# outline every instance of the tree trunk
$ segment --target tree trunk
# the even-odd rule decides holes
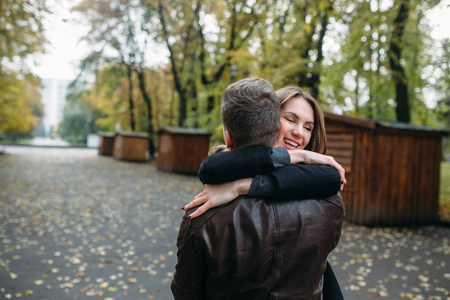
[[[155,149],[153,135],[154,132],[152,118],[152,106],[151,99],[146,90],[145,75],[143,68],[139,68],[136,72],[138,76],[138,78],[140,89],[142,93],[143,99],[146,105],[147,109],[147,116],[148,124],[147,131],[149,136],[148,141],[148,145],[150,160],[153,160],[155,157]]]
[[[303,86],[309,88],[312,95],[317,98],[319,96],[320,76],[322,67],[323,55],[323,47],[324,39],[329,21],[329,17],[333,10],[334,1],[331,0],[326,3],[326,7],[319,14],[316,18],[318,18],[318,22],[316,24],[320,22],[321,27],[319,32],[319,36],[315,48],[317,52],[317,57],[313,64],[313,68],[307,67],[305,72],[299,73],[297,82],[299,86]],[[307,44],[312,47],[306,47],[301,54],[302,60],[308,61],[310,56],[308,52],[312,49],[313,41],[313,31],[307,38]]]
[[[163,32],[164,37],[169,53],[169,57],[171,64],[171,69],[174,81],[175,88],[178,94],[180,103],[179,107],[179,111],[178,126],[182,126],[186,118],[186,110],[187,98],[185,94],[185,90],[182,87],[180,78],[178,72],[173,51],[169,41],[169,36],[167,27],[166,22],[164,17],[162,0],[158,0],[158,12]]]
[[[214,108],[215,104],[215,100],[214,96],[210,95],[209,95],[207,99],[207,111],[208,113],[212,111]]]
[[[191,116],[194,120],[193,125],[194,129],[199,127],[198,119],[199,121],[199,113],[198,102],[197,87],[195,81],[191,78],[187,84],[188,88],[188,93],[191,100]]]
[[[197,31],[200,38],[200,44],[201,48],[199,57],[200,61],[201,81],[205,88],[210,90],[218,83],[219,83],[225,71],[230,67],[232,56],[227,53],[225,59],[217,64],[217,71],[208,78],[206,74],[206,66],[205,59],[206,55],[205,40],[202,24],[200,22],[199,10],[196,9],[195,13],[197,21]],[[227,39],[228,45],[226,51],[230,53],[235,50],[240,49],[245,42],[252,34],[257,22],[250,26],[245,34],[240,35],[239,30],[239,25],[240,23],[238,19],[240,11],[238,11],[239,1],[233,1],[230,4],[231,13],[229,26],[229,36]],[[211,112],[215,106],[215,98],[213,95],[209,95],[207,99],[207,113]],[[201,2],[197,2],[197,8],[198,8]],[[253,11],[253,7],[249,8]]]
[[[396,96],[395,100],[397,104],[396,109],[397,121],[406,123],[410,123],[410,113],[408,89],[405,71],[401,63],[401,42],[405,27],[408,17],[410,5],[409,0],[401,0],[400,7],[397,16],[393,23],[393,29],[390,44],[390,51],[389,60],[396,92]]]
[[[354,104],[355,108],[354,107],[356,115],[358,116],[359,112],[359,92],[360,88],[359,81],[359,77],[357,73],[355,80],[356,85],[355,90]]]
[[[125,64],[127,69],[127,77],[129,85],[128,96],[129,107],[130,119],[130,126],[132,131],[136,131],[135,124],[134,105],[132,91],[133,88],[132,83],[132,66],[128,64]]]

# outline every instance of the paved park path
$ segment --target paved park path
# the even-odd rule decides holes
[[[201,190],[201,185],[195,176],[185,176],[158,171],[153,163],[130,163],[98,155],[95,149],[14,147],[6,146],[0,160],[0,299],[162,299],[171,299],[170,284],[176,260],[176,237],[183,212],[179,209]],[[339,246],[329,257],[341,284],[346,299],[450,299],[450,228],[443,226],[421,226],[402,228],[370,228],[345,223]]]

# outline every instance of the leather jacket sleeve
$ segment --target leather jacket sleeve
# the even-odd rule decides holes
[[[206,299],[206,293],[205,289],[208,272],[207,265],[203,255],[202,256],[197,247],[194,236],[189,233],[193,230],[192,225],[193,223],[188,221],[185,217],[183,219],[180,226],[180,230],[177,242],[178,249],[177,256],[178,261],[175,267],[175,271],[174,278],[171,284],[171,289],[175,300],[183,300]]]

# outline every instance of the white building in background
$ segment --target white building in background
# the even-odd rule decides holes
[[[42,78],[41,83],[42,87],[40,91],[41,93],[41,102],[43,106],[44,110],[44,115],[42,121],[44,128],[46,137],[49,137],[52,131],[52,130],[56,129],[59,123],[62,119],[65,105],[67,92],[67,88],[71,81],[70,80],[66,80],[50,78]]]

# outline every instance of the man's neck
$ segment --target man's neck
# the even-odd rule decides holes
[[[275,144],[270,147],[265,145],[257,144],[251,144],[243,146],[236,147],[234,146],[230,147],[230,149],[231,151],[247,147],[256,146],[260,146],[265,147],[274,148],[278,147],[277,143],[273,143]]]

